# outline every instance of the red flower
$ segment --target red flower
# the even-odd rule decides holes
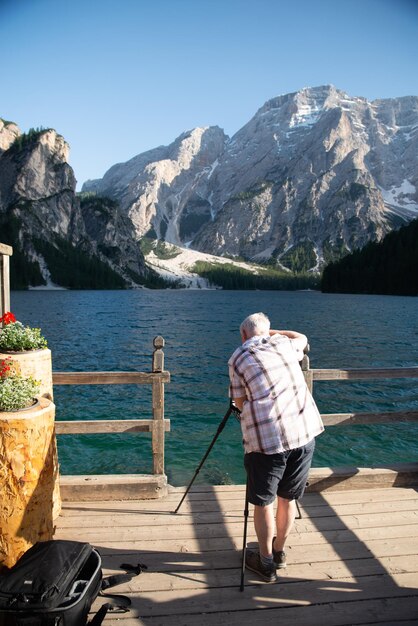
[[[7,312],[0,318],[0,322],[3,322],[4,326],[5,325],[16,322],[16,319],[13,313],[9,312]]]
[[[11,365],[12,361],[11,362],[11,357],[7,357],[6,359],[0,360],[0,378],[4,379],[8,377],[9,375],[8,373],[12,371]]]

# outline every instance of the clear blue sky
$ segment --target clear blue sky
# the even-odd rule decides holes
[[[0,0],[0,57],[2,67],[0,89],[0,117],[17,122],[22,131],[39,126],[55,128],[71,145],[70,161],[80,186],[86,179],[101,177],[110,166],[156,146],[170,143],[182,132],[197,126],[220,125],[230,136],[244,125],[269,98],[308,87],[331,83],[352,95],[375,99],[418,94],[418,0]]]

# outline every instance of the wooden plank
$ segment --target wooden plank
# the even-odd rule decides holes
[[[180,514],[172,514],[172,511],[163,512],[150,510],[142,511],[138,509],[132,512],[121,510],[113,510],[109,507],[108,511],[94,510],[80,516],[76,523],[78,527],[88,527],[97,524],[102,527],[115,525],[119,527],[137,525],[145,523],[167,527],[177,524],[192,524],[220,522],[225,520],[242,519],[243,513],[243,506],[240,507],[222,510],[204,510],[198,512],[190,508],[182,510]],[[306,512],[302,506],[302,512],[304,516],[308,515],[311,520],[318,518],[351,515],[356,515],[360,520],[362,515],[366,515],[380,513],[384,514],[399,511],[415,511],[418,507],[418,498],[409,500],[384,503],[380,502],[342,505],[335,509],[323,506],[311,507]],[[67,515],[65,508],[59,521],[61,529],[75,524],[73,515]],[[253,512],[250,508],[249,518],[252,519]],[[134,513],[135,519],[131,519]],[[161,503],[157,502],[156,506]]]
[[[396,584],[391,576],[369,576],[366,585],[358,584],[351,578],[335,581],[318,583],[318,581],[303,580],[287,585],[261,585],[254,574],[249,573],[246,578],[246,587],[243,594],[237,593],[236,585],[231,588],[219,588],[208,594],[200,589],[189,589],[179,590],[175,597],[171,591],[144,592],[132,596],[132,609],[139,609],[141,617],[150,616],[163,612],[167,615],[186,615],[192,613],[218,613],[222,611],[240,611],[254,609],[275,608],[302,605],[308,606],[312,604],[337,602],[350,599],[391,598],[410,597],[412,593],[408,586],[413,587],[415,574],[407,573],[392,576],[402,584]]]
[[[316,580],[337,580],[342,578],[355,577],[358,582],[361,577],[383,574],[410,573],[416,573],[418,560],[413,561],[407,555],[377,558],[372,557],[349,561],[329,561],[297,563],[289,563],[287,568],[279,573],[281,585],[291,584],[295,579]],[[179,572],[172,571],[154,571],[147,562],[148,568],[145,576],[137,577],[119,587],[118,591],[122,593],[131,592],[163,591],[199,588],[204,589],[214,589],[222,587],[232,587],[237,584],[239,564],[239,557],[232,564],[229,557],[228,562],[229,567],[225,568],[191,571],[185,576],[174,575]],[[105,576],[120,572],[120,558],[118,554],[114,556],[105,556],[102,562]],[[143,555],[143,560],[147,561],[147,555]]]
[[[4,255],[11,256],[13,255],[13,249],[11,246],[1,243],[0,244],[0,255]]]
[[[152,442],[153,464],[153,473],[157,475],[164,473],[164,400],[164,384],[159,380],[153,381],[152,390],[152,404],[153,418],[154,422],[152,432]],[[157,355],[160,351],[156,351]]]
[[[68,526],[72,517],[85,517],[94,518],[103,515],[123,515],[127,516],[138,515],[145,515],[149,517],[152,513],[159,513],[162,517],[173,513],[179,501],[165,498],[156,502],[152,501],[138,504],[134,501],[118,502],[113,502],[109,505],[92,502],[90,507],[81,506],[81,503],[67,502],[62,512],[62,519],[68,520]],[[303,515],[313,518],[357,512],[359,514],[382,511],[402,510],[417,507],[418,500],[412,497],[401,500],[368,500],[364,502],[356,502],[346,498],[347,502],[335,505],[330,505],[325,501],[321,501],[316,505],[312,504],[306,505],[303,501],[300,507]],[[221,515],[235,512],[242,515],[244,508],[244,500],[236,500],[219,502],[213,501],[204,502],[198,501],[191,503],[186,499],[183,503],[177,516],[192,515],[198,513],[210,513],[217,512]],[[252,515],[252,509],[250,505],[250,515]],[[362,493],[360,490],[353,493]]]
[[[326,414],[322,414],[321,416],[325,426],[356,424],[394,423],[403,422],[411,422],[418,421],[418,411],[406,411],[402,412],[367,413]]]
[[[10,311],[10,269],[9,256],[3,252],[0,256],[0,310],[1,316]]]
[[[60,487],[61,497],[63,501],[74,499],[81,501],[91,501],[98,500],[102,501],[118,499],[150,499],[164,497],[167,492],[167,479],[165,475],[148,475],[139,474],[135,475],[99,475],[77,476],[60,476]]]
[[[383,489],[330,491],[305,493],[300,505],[308,512],[310,507],[314,506],[337,507],[342,504],[353,503],[381,502],[416,499],[416,489],[412,488],[381,488]],[[192,488],[183,504],[184,507],[190,507],[190,510],[203,511],[208,507],[216,510],[231,509],[244,509],[245,490],[240,486],[236,486],[236,490],[227,492],[218,491],[215,485],[213,491],[204,493],[194,493]],[[151,502],[113,502],[111,506],[116,510],[142,510],[146,512],[152,510],[165,511],[172,512],[177,505],[184,491],[183,487],[173,492],[169,485],[168,495],[158,503]],[[67,503],[66,507],[77,509],[78,505],[77,501]],[[101,502],[91,504],[91,509],[101,508]],[[179,513],[184,513],[183,508]],[[109,506],[105,501],[104,505]]]
[[[315,493],[305,494],[302,500],[303,507],[307,508],[311,506],[317,506],[321,505],[337,507],[348,502],[353,503],[381,502],[379,501],[387,502],[392,500],[399,501],[416,497],[416,489],[407,487],[390,487],[386,488],[365,490],[344,490],[340,492],[336,491],[328,491]]]
[[[152,419],[141,419],[137,420],[107,420],[85,421],[56,421],[55,426],[56,434],[60,435],[65,434],[74,434],[121,433],[151,432],[153,428],[154,423]],[[170,420],[164,420],[163,425],[165,432],[170,432]]]
[[[111,539],[102,542],[94,541],[94,545],[99,546],[102,555],[109,554],[113,555],[146,554],[148,559],[155,562],[160,561],[154,566],[160,571],[168,570],[174,563],[183,569],[190,569],[191,554],[193,558],[193,568],[208,568],[208,560],[217,559],[220,567],[225,567],[225,559],[230,558],[231,550],[239,552],[242,548],[242,532],[234,536],[189,538],[171,538],[169,534],[149,540],[145,538],[120,542],[115,534]],[[293,531],[288,543],[288,550],[292,550],[292,560],[297,563],[296,556],[302,547],[301,562],[312,559],[314,549],[319,561],[327,560],[323,551],[328,549],[330,545],[337,549],[339,554],[346,554],[346,558],[356,558],[356,553],[351,547],[367,543],[367,547],[358,548],[363,559],[370,556],[370,549],[376,557],[410,554],[411,541],[416,541],[417,534],[417,524],[403,526],[357,529],[355,533],[348,529],[335,531],[303,533]],[[75,528],[59,529],[59,523],[57,532],[62,539],[82,540],[84,530]],[[248,547],[255,545],[256,539],[255,532],[251,526],[248,535]]]
[[[57,538],[88,541],[101,547],[104,555],[110,548],[113,553],[125,554],[135,550],[152,554],[166,555],[169,563],[183,563],[190,568],[191,554],[195,556],[193,561],[204,567],[208,560],[217,559],[219,567],[226,567],[222,559],[229,558],[226,553],[232,550],[239,553],[242,547],[242,537],[243,523],[240,528],[234,527],[229,537],[223,529],[215,536],[200,534],[196,537],[182,533],[170,531],[167,538],[159,533],[143,537],[139,528],[124,530],[116,535],[106,532],[95,535],[86,529],[57,529]],[[365,558],[370,556],[369,550],[372,545],[378,550],[385,550],[385,556],[393,556],[403,554],[410,555],[409,549],[416,552],[416,543],[417,527],[415,523],[394,529],[390,528],[386,530],[382,527],[359,528],[355,532],[345,529],[294,533],[290,539],[287,546],[292,555],[291,562],[321,561],[336,558],[336,554],[344,553],[347,558]],[[251,549],[258,546],[254,529],[250,528],[248,535],[248,545]],[[331,539],[335,539],[334,543],[330,545]]]
[[[403,368],[369,368],[325,369],[312,369],[313,377],[313,381],[336,380],[364,380],[375,379],[398,378],[418,378],[418,367],[407,367]]]
[[[167,371],[158,373],[130,372],[53,372],[53,383],[57,385],[82,385],[86,384],[90,385],[113,384],[151,384],[156,381],[160,381],[166,383],[170,383],[170,373]]]
[[[412,555],[408,550],[409,538],[386,541],[371,541],[366,547],[359,542],[349,543],[345,542],[340,544],[337,549],[330,545],[305,546],[289,549],[288,558],[288,567],[285,572],[280,572],[281,577],[293,578],[292,572],[299,571],[301,567],[305,567],[311,571],[326,569],[329,581],[336,575],[337,564],[343,564],[354,577],[360,575],[364,563],[368,560],[376,562],[382,559],[388,559],[391,563],[395,558],[400,563],[406,564],[406,569],[401,564],[400,568],[394,566],[394,571],[406,571],[417,572],[417,553],[416,540]],[[107,567],[118,567],[122,561],[145,562],[149,571],[162,573],[209,572],[213,570],[226,570],[240,567],[242,537],[239,548],[232,545],[229,549],[200,552],[189,552],[178,550],[166,551],[165,544],[160,547],[157,543],[152,549],[146,544],[139,543],[126,547],[110,544],[92,543],[100,552]],[[251,550],[256,545],[256,540],[251,540],[248,545]],[[384,573],[382,566],[379,573]],[[78,540],[76,536],[72,540]]]
[[[301,364],[301,368],[303,372],[306,384],[310,392],[312,393],[313,389],[313,373],[311,369],[310,368],[310,360],[307,354],[308,353],[305,353],[302,360]],[[307,346],[307,349],[309,349],[309,346]]]
[[[202,599],[202,609],[200,613],[181,615],[181,622],[178,615],[166,615],[162,606],[155,616],[140,617],[140,609],[137,616],[133,618],[131,612],[116,617],[109,613],[104,622],[105,626],[160,626],[227,626],[283,624],[287,626],[311,626],[315,624],[320,624],[324,626],[362,626],[374,624],[381,626],[416,626],[416,615],[418,615],[418,597],[402,597],[363,599],[358,600],[352,597],[337,602],[329,603],[325,601],[317,604],[312,603],[307,606],[283,606],[279,608],[266,607],[260,608],[208,613],[204,612],[204,602],[211,597],[207,594]],[[93,605],[93,609],[97,611],[100,605],[100,600]],[[231,589],[231,593],[236,593],[236,587]]]
[[[347,467],[325,468],[311,468],[309,475],[309,484],[307,488],[307,492],[329,490],[334,489],[339,491],[347,489],[365,489],[396,486],[404,487],[409,486],[413,486],[418,484],[418,463],[407,463],[403,464],[392,464],[390,468],[367,468]]]
[[[307,513],[312,506],[337,507],[342,504],[350,503],[385,502],[416,498],[416,490],[409,488],[392,488],[387,488],[367,490],[356,490],[313,492],[305,494],[300,504]],[[179,512],[181,514],[190,510],[198,512],[208,510],[244,510],[245,488],[237,485],[234,490],[224,492],[214,485],[211,492],[194,492],[194,487],[190,491]],[[105,502],[94,502],[86,509],[84,503],[82,511],[93,511],[104,507],[107,512],[110,506],[113,511],[122,510],[127,511],[131,510],[148,512],[154,510],[165,512],[173,512],[184,492],[184,488],[173,488],[168,485],[168,494],[158,502],[115,501],[110,505]],[[65,503],[67,512],[73,511],[77,515],[77,509],[80,503],[74,501]]]
[[[327,491],[323,493],[305,493],[303,497],[304,502],[311,501],[316,503],[318,499],[336,502],[345,501],[347,497],[359,499],[359,501],[364,501],[364,499],[370,497],[379,499],[387,497],[391,497],[400,498],[409,494],[413,494],[413,489],[406,487],[392,487],[382,488],[381,490],[377,490],[372,487],[367,491],[357,493],[356,489],[338,491],[334,493]],[[229,498],[240,498],[245,497],[245,485],[211,485],[195,483],[187,496],[187,500],[201,500]],[[176,487],[169,485],[168,498],[175,500],[176,496],[179,500],[187,488],[185,487]],[[312,468],[312,470],[319,471],[334,471],[333,468]],[[361,472],[363,468],[354,468]]]
[[[362,578],[360,584],[351,578],[344,578],[337,581],[328,581],[318,584],[319,581],[301,580],[285,585],[278,584],[262,585],[256,577],[250,573],[246,576],[247,582],[244,593],[238,593],[236,587],[215,589],[212,594],[208,594],[199,589],[185,589],[174,594],[169,591],[157,591],[131,595],[133,615],[144,617],[159,615],[169,615],[184,616],[190,614],[203,614],[260,609],[268,609],[293,606],[309,606],[313,604],[334,603],[351,599],[360,600],[409,597],[418,594],[416,588],[416,573],[411,573],[388,575],[368,576],[366,586]],[[182,617],[181,624],[185,624]]]
[[[366,542],[360,540],[335,543],[326,542],[315,544],[293,544],[291,540],[287,548],[288,558],[288,568],[279,574],[290,577],[302,566],[308,567],[313,571],[326,569],[328,578],[338,577],[334,569],[337,563],[343,562],[345,568],[356,575],[361,564],[368,560],[388,559],[395,572],[399,570],[398,565],[402,562],[405,566],[400,571],[417,571],[418,549],[416,537],[396,537],[388,539],[372,539]],[[215,540],[211,550],[201,550],[198,543],[193,551],[193,541],[182,543],[175,541],[170,542],[168,538],[153,542],[139,540],[132,544],[119,545],[115,542],[109,545],[97,541],[93,543],[99,547],[106,567],[117,567],[123,554],[141,555],[151,571],[165,572],[176,571],[201,571],[213,568],[224,569],[239,567],[242,544],[242,537],[231,541]],[[257,547],[256,537],[252,532],[247,544],[250,549]],[[57,539],[67,539],[72,534],[59,532]],[[80,537],[85,537],[81,532]]]
[[[418,511],[398,511],[400,512],[376,513],[360,516],[355,515],[333,516],[313,519],[305,518],[296,521],[296,533],[306,533],[318,531],[325,533],[333,530],[337,530],[375,528],[388,525],[396,526],[409,525],[418,525]],[[243,527],[243,519],[236,516],[229,518],[225,518],[220,522],[211,522],[204,524],[204,513],[200,524],[189,517],[188,523],[185,517],[172,516],[177,523],[170,525],[170,539],[210,538],[241,535]],[[152,516],[146,526],[142,525],[138,527],[132,525],[118,528],[118,541],[124,541],[137,540],[141,538],[145,540],[157,539],[161,532],[161,526],[153,525]],[[105,541],[114,537],[114,527],[90,528],[82,529],[83,537],[89,537],[94,541]],[[167,514],[166,519],[168,527],[170,518]]]

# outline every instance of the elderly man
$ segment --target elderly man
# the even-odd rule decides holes
[[[240,327],[242,344],[233,354],[228,362],[230,379],[230,396],[241,413],[241,425],[245,452],[244,463],[247,472],[248,500],[254,507],[254,524],[259,546],[259,551],[246,551],[246,567],[260,575],[267,582],[277,581],[276,569],[286,567],[285,543],[294,522],[296,510],[296,500],[303,496],[315,446],[315,437],[324,430],[319,412],[305,382],[300,365],[307,342],[306,336],[295,331],[271,330],[269,318],[261,312],[246,317]],[[274,518],[274,503],[277,498],[277,512]]]

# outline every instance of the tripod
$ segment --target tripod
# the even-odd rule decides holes
[[[234,413],[239,420],[239,414],[240,412],[231,399],[230,404],[227,412],[219,425],[215,435],[200,463],[196,470],[194,475],[187,488],[180,502],[177,507],[173,513],[176,514],[179,510],[184,500],[188,494],[192,485],[210,452],[212,449],[217,439],[223,430],[231,414]]]
[[[197,468],[187,488],[173,514],[177,514],[182,504],[189,492],[196,478],[214,445],[219,436],[223,430],[232,412],[239,421],[240,412],[231,399],[228,410],[220,423],[213,439]],[[245,566],[247,530],[249,512],[248,489],[248,479],[247,477],[246,485],[246,489],[244,515],[244,524],[243,543],[241,569],[240,591],[244,591],[244,586]],[[298,502],[296,499],[298,515],[297,519],[301,519],[302,517]]]

